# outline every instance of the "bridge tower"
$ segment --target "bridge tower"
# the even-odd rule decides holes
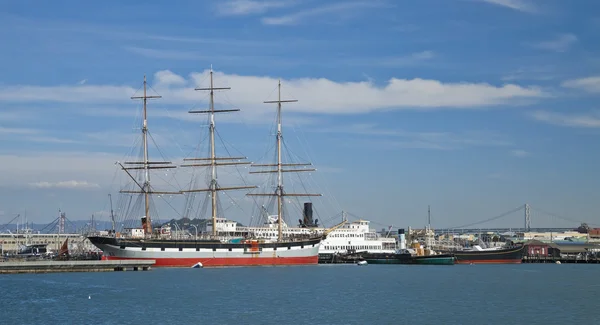
[[[526,203],[524,207],[525,221],[525,229],[526,231],[530,231],[531,225],[530,206],[530,205]]]

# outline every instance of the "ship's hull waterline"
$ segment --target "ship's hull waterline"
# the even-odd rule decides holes
[[[88,237],[93,244],[103,251],[104,258],[108,260],[124,260],[131,259],[152,260],[156,261],[155,267],[191,267],[200,262],[205,267],[265,266],[290,265],[318,265],[318,252],[321,242],[321,238],[317,238],[279,243],[223,243],[212,241],[198,241],[152,240],[146,241],[130,239],[126,240],[110,237],[99,237]]]

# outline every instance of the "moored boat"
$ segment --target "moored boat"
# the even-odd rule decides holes
[[[158,267],[191,267],[200,263],[204,267],[234,266],[283,265],[302,265],[318,263],[318,253],[322,239],[326,237],[330,230],[326,230],[318,234],[312,233],[296,236],[284,236],[282,229],[284,196],[320,196],[320,194],[294,193],[286,193],[283,189],[282,172],[314,171],[314,169],[282,169],[282,166],[299,165],[282,163],[281,103],[294,100],[281,100],[281,83],[279,83],[279,99],[268,103],[277,103],[277,162],[273,164],[252,165],[256,167],[274,167],[273,169],[259,171],[254,173],[277,173],[277,182],[274,193],[249,193],[245,195],[272,197],[276,198],[277,210],[277,239],[261,238],[257,232],[248,233],[242,238],[233,236],[219,229],[217,222],[225,219],[216,217],[223,214],[218,201],[218,194],[226,191],[252,189],[257,186],[221,186],[217,179],[217,167],[242,165],[251,163],[243,161],[246,157],[229,157],[217,156],[215,152],[215,114],[236,111],[240,109],[215,110],[213,95],[214,91],[228,89],[213,86],[213,73],[211,68],[210,75],[210,87],[195,89],[210,91],[210,110],[189,112],[209,114],[209,157],[191,158],[184,159],[187,163],[179,167],[206,167],[208,175],[208,183],[206,188],[191,188],[196,182],[191,182],[188,190],[160,191],[150,185],[150,171],[156,169],[165,169],[176,168],[166,161],[150,161],[148,149],[147,99],[161,97],[146,95],[146,77],[144,81],[143,96],[131,98],[143,100],[142,149],[143,156],[137,161],[118,163],[133,183],[133,189],[120,191],[120,193],[143,196],[144,215],[141,219],[142,228],[131,228],[127,234],[116,233],[114,218],[112,231],[105,235],[89,234],[88,238],[97,247],[103,251],[104,259],[111,260],[142,259],[155,260]],[[190,194],[194,197],[196,193],[207,193],[203,206],[210,206],[212,220],[211,233],[184,240],[171,236],[170,227],[162,227],[153,229],[151,217],[151,195],[165,195]],[[185,211],[193,211],[192,206],[186,204]],[[132,175],[133,171],[142,172],[137,178]]]
[[[474,246],[471,250],[455,251],[453,253],[456,258],[456,264],[517,264],[522,263],[522,260],[524,252],[524,248],[523,244],[518,246],[490,248],[482,248],[479,246]]]
[[[360,254],[360,257],[368,263],[371,264],[412,264],[412,255],[407,252],[383,253],[373,253],[365,252]]]
[[[407,251],[399,251],[395,253],[369,253],[361,254],[361,257],[370,264],[406,264],[429,265],[451,265],[455,264],[455,257],[451,254],[445,254],[422,256],[414,255]]]
[[[143,259],[156,260],[156,267],[190,267],[200,262],[204,267],[237,266],[299,265],[312,264],[317,264],[321,238],[282,242],[260,242],[256,240],[248,240],[238,243],[225,243],[220,241],[202,240],[173,240],[167,239],[161,240],[125,239],[110,237],[95,236],[88,237],[90,241],[104,252],[105,259],[110,260]]]
[[[440,255],[418,256],[413,256],[412,259],[414,264],[429,265],[455,265],[455,258],[453,254],[438,254]]]

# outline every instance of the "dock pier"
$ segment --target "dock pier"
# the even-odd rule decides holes
[[[33,273],[77,272],[100,272],[123,271],[131,270],[132,271],[147,271],[151,269],[151,266],[155,264],[155,260],[88,260],[84,261],[29,261],[7,262],[0,262],[0,274]]]
[[[600,258],[596,257],[585,257],[569,256],[565,257],[545,256],[524,256],[522,262],[525,263],[555,263],[559,262],[562,264],[568,263],[579,264],[600,264]]]

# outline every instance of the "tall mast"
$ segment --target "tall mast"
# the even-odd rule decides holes
[[[210,188],[211,192],[211,216],[213,225],[212,230],[212,235],[217,236],[216,229],[217,205],[217,176],[216,171],[215,138],[215,121],[214,116],[215,112],[214,107],[214,87],[212,66],[211,65],[210,76],[210,123],[209,127],[210,145],[211,178]]]
[[[147,96],[147,86],[146,75],[144,75],[143,86],[143,96],[131,97],[131,99],[142,99],[143,103],[143,118],[142,131],[143,153],[143,161],[124,162],[126,163],[124,164],[137,165],[133,167],[125,167],[119,163],[122,168],[141,190],[139,191],[130,191],[122,190],[121,193],[139,193],[144,194],[144,201],[145,205],[144,214],[142,225],[144,229],[145,235],[150,236],[152,233],[152,225],[150,211],[150,194],[180,194],[180,192],[163,192],[153,191],[150,182],[150,169],[158,169],[175,168],[175,166],[169,166],[172,162],[160,161],[149,161],[148,138],[147,107],[147,99],[159,99],[163,96]],[[130,174],[128,170],[141,170],[144,172],[144,182],[141,184]]]
[[[263,103],[277,103],[277,134],[276,136],[277,164],[254,164],[253,167],[276,167],[276,170],[267,170],[251,172],[249,173],[277,173],[277,186],[274,194],[265,193],[247,194],[251,196],[277,196],[278,224],[278,239],[280,242],[283,238],[282,224],[283,222],[283,204],[284,196],[321,196],[321,194],[295,193],[284,193],[283,176],[283,172],[300,172],[313,171],[317,170],[313,168],[307,169],[283,169],[284,166],[306,166],[312,164],[292,163],[282,163],[282,152],[281,147],[283,139],[282,128],[282,103],[298,102],[295,99],[281,100],[281,82],[279,79],[278,84],[278,99],[275,101],[266,101]]]
[[[283,204],[282,200],[283,194],[283,187],[282,156],[281,148],[282,132],[282,121],[281,110],[282,106],[281,93],[281,82],[279,79],[278,84],[278,89],[277,112],[277,133],[276,137],[277,145],[277,191],[278,223],[278,239],[282,241],[282,222]],[[289,100],[286,102],[297,102],[297,100]]]
[[[147,84],[146,75],[144,75],[143,86],[143,124],[142,128],[143,138],[143,146],[144,174],[145,180],[143,185],[146,190],[144,194],[145,208],[146,223],[147,233],[151,233],[151,223],[150,208],[149,195],[150,181],[148,153],[148,146],[147,135],[148,131],[147,118]]]
[[[113,237],[115,234],[115,221],[114,217],[112,201],[112,197],[110,193],[107,195],[109,196],[110,206],[111,221]]]
[[[277,113],[277,133],[276,137],[277,145],[277,192],[278,224],[278,239],[281,240],[282,238],[282,212],[283,208],[282,203],[283,187],[282,170],[281,147],[282,128],[281,117],[281,83],[279,79],[278,84],[278,90]]]
[[[142,128],[143,140],[143,157],[144,179],[143,187],[144,189],[145,215],[146,218],[145,229],[146,234],[151,234],[152,232],[151,220],[150,211],[150,200],[149,196],[150,186],[149,160],[148,153],[148,145],[147,136],[148,132],[147,115],[147,99],[152,98],[161,98],[161,96],[147,96],[147,84],[146,75],[144,75],[143,86],[143,97],[136,97],[143,99],[143,123]]]
[[[183,167],[210,167],[211,171],[211,179],[208,188],[202,189],[191,189],[180,192],[210,192],[211,200],[212,233],[213,237],[217,236],[216,222],[217,214],[217,199],[218,191],[247,189],[256,188],[256,186],[220,187],[218,183],[217,174],[217,166],[249,164],[251,162],[237,161],[232,161],[246,159],[246,157],[217,157],[215,150],[215,113],[235,112],[241,109],[231,109],[215,110],[214,105],[214,90],[228,90],[232,88],[228,87],[214,87],[213,74],[212,65],[210,71],[210,88],[195,88],[195,90],[209,91],[210,97],[208,110],[192,111],[188,113],[197,114],[209,114],[209,145],[210,153],[208,158],[187,158],[183,161],[204,161],[206,162],[180,165]]]

